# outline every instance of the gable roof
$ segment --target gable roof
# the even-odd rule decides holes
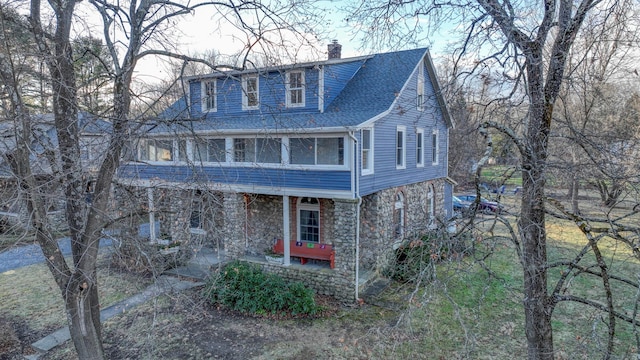
[[[155,126],[151,133],[175,133],[196,131],[201,132],[280,132],[310,130],[319,131],[344,130],[348,128],[355,128],[364,123],[383,114],[392,108],[395,100],[420,62],[426,55],[429,63],[428,48],[392,52],[361,57],[319,62],[313,64],[328,67],[337,63],[360,62],[359,69],[335,98],[328,104],[324,112],[296,112],[289,109],[285,111],[258,112],[253,111],[242,114],[198,119],[188,119],[187,103],[185,97],[179,100],[163,112],[160,118],[165,120]],[[428,64],[429,75],[433,83],[435,74],[431,64]],[[448,125],[451,125],[445,105],[442,110]],[[437,81],[434,87],[440,96]],[[444,106],[444,101],[439,101],[440,106]]]

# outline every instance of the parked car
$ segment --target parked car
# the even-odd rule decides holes
[[[470,208],[471,204],[470,202],[461,200],[460,198],[456,196],[452,196],[453,212],[459,214],[464,215],[468,213]]]
[[[501,204],[487,199],[481,196],[478,206],[478,210],[484,213],[499,213],[503,210],[504,206]],[[476,199],[476,194],[466,194],[464,195],[457,195],[457,198],[464,202],[468,202],[471,206],[475,203]]]

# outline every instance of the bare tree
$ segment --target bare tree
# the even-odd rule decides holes
[[[26,199],[32,226],[49,268],[64,299],[71,336],[80,359],[105,359],[102,337],[96,261],[102,231],[111,221],[109,203],[111,186],[124,146],[130,135],[150,114],[143,108],[137,117],[132,117],[131,108],[136,95],[133,90],[134,72],[140,59],[151,55],[172,57],[186,63],[196,61],[208,64],[214,72],[219,65],[180,54],[168,31],[181,17],[201,8],[210,7],[245,32],[249,41],[243,52],[242,66],[246,66],[249,52],[273,46],[266,34],[284,31],[295,34],[303,41],[307,28],[297,32],[297,26],[310,24],[308,16],[316,8],[299,3],[293,8],[287,4],[272,4],[268,6],[256,1],[232,2],[204,2],[185,4],[161,0],[139,1],[122,1],[95,0],[88,1],[103,20],[103,32],[91,36],[103,38],[107,54],[98,54],[99,45],[92,41],[75,55],[72,29],[84,23],[75,17],[79,2],[75,0],[47,1],[31,0],[28,18],[30,32],[37,46],[38,57],[44,61],[50,77],[51,106],[58,149],[48,158],[56,182],[61,184],[64,194],[65,218],[72,244],[72,265],[66,262],[59,248],[46,211],[46,191],[41,187],[32,171],[34,158],[30,152],[33,130],[33,118],[26,104],[20,68],[3,52],[0,64],[8,116],[13,121],[11,129],[16,146],[5,155]],[[105,69],[113,92],[110,108],[101,114],[107,116],[112,126],[107,149],[100,161],[94,180],[95,187],[91,199],[86,197],[87,181],[86,170],[82,168],[80,132],[78,121],[80,105],[78,89],[106,79]],[[88,59],[97,71],[93,73],[79,73],[78,63]],[[94,92],[83,93],[81,97],[98,100]],[[1,37],[6,42],[11,37]]]
[[[385,37],[406,35],[407,26],[413,24],[413,30],[420,30],[418,18],[428,18],[430,26],[443,19],[451,21],[461,20],[467,31],[459,55],[462,62],[470,51],[476,51],[477,57],[471,65],[472,72],[478,72],[488,65],[499,69],[501,78],[512,86],[510,90],[505,87],[499,96],[525,100],[528,108],[521,131],[496,121],[486,121],[480,126],[484,134],[492,129],[511,140],[519,153],[522,172],[522,197],[518,228],[519,238],[514,238],[524,273],[523,291],[524,295],[525,328],[529,359],[550,359],[554,358],[553,330],[551,324],[553,310],[559,299],[549,292],[548,275],[547,236],[545,227],[546,207],[546,185],[549,156],[549,141],[555,106],[565,78],[569,55],[582,26],[588,17],[598,17],[604,22],[615,21],[606,14],[615,13],[617,9],[628,6],[628,2],[599,0],[520,2],[489,0],[472,1],[451,1],[444,3],[428,1],[401,2],[373,1],[362,2],[352,15],[370,31],[385,32]],[[375,44],[378,38],[370,37]]]

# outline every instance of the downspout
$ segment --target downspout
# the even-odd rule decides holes
[[[355,253],[355,297],[356,303],[359,299],[359,254],[360,232],[360,216],[362,199],[359,193],[359,173],[358,150],[358,139],[354,136],[353,131],[349,131],[349,136],[354,142],[354,154],[352,158],[353,169],[352,174],[352,187],[354,191],[353,197],[358,199],[356,215],[356,235],[355,242],[356,240]]]

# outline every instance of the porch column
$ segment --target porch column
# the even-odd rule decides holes
[[[283,236],[284,258],[284,266],[290,266],[290,203],[288,195],[283,195]]]
[[[334,225],[334,234],[333,245],[336,252],[335,257],[335,271],[339,273],[345,280],[342,288],[335,291],[340,291],[342,297],[346,299],[353,299],[355,294],[355,290],[354,286],[357,286],[356,269],[357,263],[356,258],[356,242],[358,223],[358,201],[354,199],[333,199],[335,216]]]
[[[247,250],[246,235],[244,227],[245,211],[243,194],[228,192],[223,193],[223,228],[222,235],[225,240],[225,249],[229,258],[235,259],[240,258],[245,256]]]

